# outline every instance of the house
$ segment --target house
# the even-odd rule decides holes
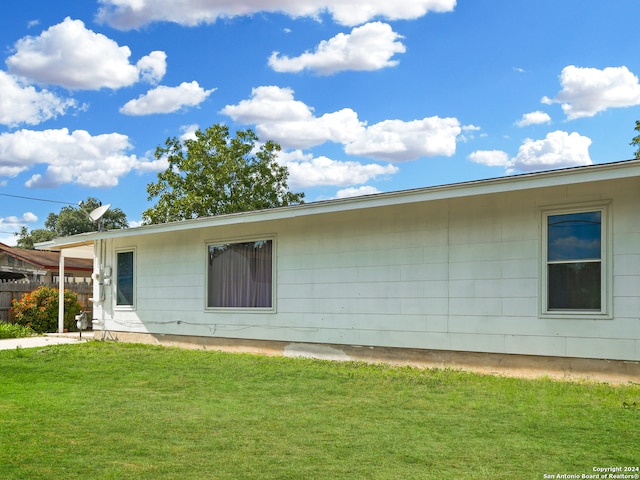
[[[82,234],[38,245],[67,255],[82,254],[94,258],[94,327],[103,337],[213,348],[350,359],[395,361],[455,366],[553,369],[563,372],[605,372],[640,379],[640,161],[632,160],[300,205],[120,230]]]
[[[32,250],[12,247],[0,242],[0,280],[30,280],[42,283],[51,283],[58,282],[60,253],[55,252]],[[93,265],[90,259],[67,259],[65,274],[67,280],[79,282],[90,281]]]

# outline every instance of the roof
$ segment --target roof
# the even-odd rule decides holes
[[[629,177],[640,177],[640,160],[629,160],[617,162],[577,167],[473,181],[341,199],[322,201],[256,211],[238,213],[123,229],[98,232],[90,232],[36,244],[37,249],[59,250],[93,244],[97,240],[186,230],[219,226],[278,220],[306,216],[431,201],[526,190],[549,187],[628,178]]]
[[[58,270],[59,266],[60,252],[48,251],[34,250],[11,247],[0,242],[0,253],[5,253],[10,256],[45,270]],[[65,257],[65,270],[89,271],[93,271],[93,262],[89,259],[75,258]]]

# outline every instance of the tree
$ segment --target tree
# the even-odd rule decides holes
[[[640,159],[640,133],[632,139],[632,140],[630,144],[631,145],[638,148],[637,149],[635,153],[635,157],[636,159]],[[635,131],[640,132],[640,125],[640,121],[636,121]]]
[[[18,234],[17,247],[25,249],[34,249],[35,243],[44,242],[52,240],[56,236],[55,232],[45,229],[35,229],[30,232],[28,231],[27,227],[23,226]]]
[[[101,205],[100,201],[90,196],[86,201],[80,202],[78,207],[68,206],[63,207],[58,214],[50,213],[45,222],[45,229],[35,229],[30,232],[23,226],[18,234],[17,246],[20,248],[33,249],[35,243],[49,241],[56,237],[63,237],[97,230],[98,226],[89,217],[88,213]],[[108,230],[129,227],[126,215],[121,209],[115,208],[107,211],[103,218],[104,228]]]
[[[89,197],[86,201],[80,202],[78,207],[70,206],[63,207],[59,214],[50,213],[45,222],[46,229],[55,232],[57,236],[63,237],[97,230],[98,226],[91,220],[88,214],[93,210],[101,206],[101,202],[95,198]],[[105,230],[118,229],[128,227],[126,215],[120,208],[107,210],[103,217],[103,223]]]
[[[228,126],[216,124],[203,131],[197,130],[195,139],[188,139],[182,142],[177,138],[168,138],[163,147],[156,148],[155,159],[167,158],[169,165],[166,170],[158,173],[158,181],[147,185],[148,201],[157,198],[157,204],[142,213],[144,224],[154,224],[238,212],[258,210],[294,204],[303,203],[304,193],[292,193],[287,189],[288,169],[275,161],[281,146],[269,140],[257,148],[258,138],[252,130],[237,131],[235,138],[230,138]]]

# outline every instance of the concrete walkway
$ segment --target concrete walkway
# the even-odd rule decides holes
[[[83,336],[82,340],[79,339],[79,334],[75,334],[59,335],[55,334],[51,334],[44,336],[40,336],[12,339],[0,339],[0,350],[6,350],[18,348],[29,348],[44,347],[53,345],[70,344],[78,343],[87,339]]]

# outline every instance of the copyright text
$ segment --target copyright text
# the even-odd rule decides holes
[[[636,466],[630,466],[628,467],[593,467],[591,472],[587,473],[555,473],[551,474],[545,473],[542,478],[551,480],[566,479],[640,479],[640,467]]]

